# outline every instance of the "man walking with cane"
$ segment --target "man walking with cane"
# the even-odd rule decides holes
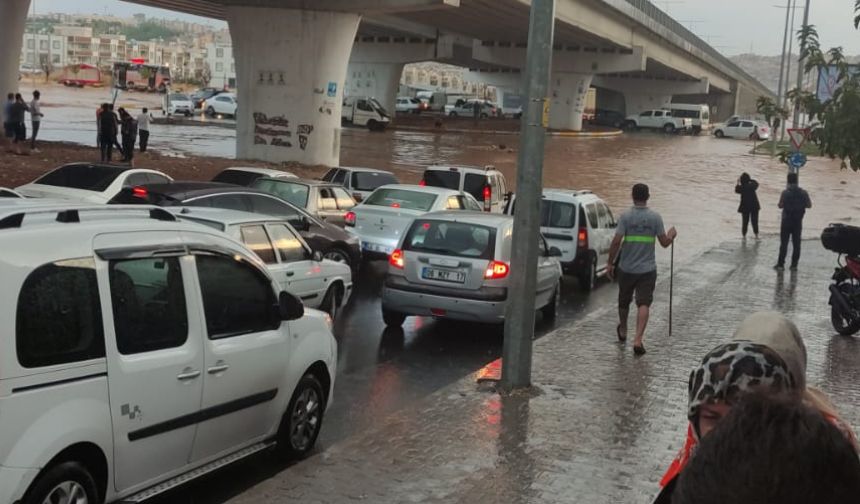
[[[636,356],[640,356],[646,353],[643,342],[644,334],[648,321],[657,277],[655,251],[655,244],[658,240],[663,248],[671,246],[678,232],[673,227],[665,232],[662,217],[656,212],[647,207],[647,202],[650,196],[648,185],[639,183],[633,186],[632,195],[634,206],[619,218],[616,233],[610,248],[606,275],[611,279],[615,276],[615,260],[621,250],[617,274],[619,286],[619,323],[615,329],[619,342],[626,342],[629,307],[635,293],[637,308],[637,320],[633,350]]]

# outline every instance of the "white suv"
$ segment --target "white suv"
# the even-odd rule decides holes
[[[495,213],[503,213],[508,196],[508,184],[503,174],[492,166],[483,167],[465,166],[431,166],[425,169],[420,185],[424,186],[441,187],[457,190],[471,195],[477,200],[482,203],[484,211]]]
[[[604,275],[608,258],[609,247],[614,236],[617,225],[610,208],[603,200],[588,190],[548,189],[543,189],[541,215],[541,231],[549,246],[558,248],[561,252],[559,259],[565,273],[577,276],[583,289],[589,291],[595,288],[598,277]],[[512,215],[515,209],[515,197],[511,197],[505,212]]]
[[[631,115],[626,117],[624,125],[626,129],[659,129],[668,134],[688,131],[692,129],[692,120],[688,118],[673,117],[671,110],[666,110],[657,109],[653,110],[646,110],[637,115]]]
[[[219,232],[176,220],[167,210],[151,207],[62,205],[56,206],[17,204],[0,207],[0,363],[0,502],[7,504],[138,502],[276,444],[285,455],[303,456],[314,446],[333,388],[337,351],[327,315],[305,308],[295,296],[280,291],[263,264],[249,249]]]

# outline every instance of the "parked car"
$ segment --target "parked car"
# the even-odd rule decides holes
[[[494,103],[484,100],[479,100],[474,99],[470,100],[459,100],[455,105],[446,105],[444,109],[445,115],[452,117],[462,116],[465,117],[474,117],[475,113],[474,111],[475,107],[480,107],[478,114],[480,118],[495,117],[499,115],[498,108]]]
[[[360,202],[380,186],[399,183],[394,174],[388,171],[367,168],[347,167],[336,167],[330,169],[321,178],[321,180],[341,185],[353,196],[355,200]]]
[[[484,212],[503,213],[506,199],[508,195],[508,185],[503,174],[492,166],[481,167],[465,166],[446,166],[435,165],[429,167],[424,171],[420,185],[431,187],[443,187],[461,191],[469,194],[482,203]]]
[[[325,259],[346,263],[356,272],[361,262],[361,253],[358,239],[337,226],[318,220],[303,209],[297,207],[280,198],[260,190],[211,182],[175,182],[167,184],[154,184],[137,186],[123,190],[109,203],[116,204],[149,204],[166,207],[173,206],[201,206],[236,210],[284,218],[297,230],[314,251],[320,251]]]
[[[625,116],[620,112],[614,110],[604,109],[597,109],[595,112],[594,117],[591,121],[592,124],[601,126],[605,126],[615,128],[623,128],[625,121]]]
[[[337,346],[327,314],[303,307],[298,297],[280,289],[257,256],[244,246],[219,232],[176,220],[171,213],[152,207],[67,206],[0,209],[0,276],[0,325],[0,411],[4,412],[0,440],[0,503],[74,503],[139,502],[271,447],[290,457],[301,457],[312,451],[330,400],[336,376]]]
[[[355,207],[357,203],[342,186],[316,180],[290,179],[278,179],[262,178],[255,181],[252,187],[277,196],[305,210],[320,219],[332,224],[343,226],[346,214]]]
[[[300,298],[306,307],[324,310],[333,320],[341,308],[347,304],[352,292],[352,275],[349,265],[325,259],[319,251],[313,251],[288,221],[242,211],[195,207],[171,208],[172,213],[181,219],[205,225],[218,230],[243,243],[257,255],[265,264],[271,275],[283,289]]]
[[[191,116],[194,110],[194,105],[191,99],[188,95],[181,93],[171,93],[167,95],[167,115],[182,114],[186,116]]]
[[[23,195],[13,190],[8,188],[0,187],[0,198],[23,198]]]
[[[207,116],[213,117],[218,116],[228,116],[235,117],[237,113],[238,103],[236,96],[230,93],[220,93],[202,102],[201,106]]]
[[[294,173],[274,169],[251,167],[228,167],[217,174],[211,181],[242,186],[251,186],[257,179],[265,177],[274,179],[291,178],[298,178]]]
[[[757,140],[766,140],[770,138],[770,128],[766,123],[749,120],[736,120],[723,125],[717,126],[714,131],[714,136],[718,138],[728,138]]]
[[[690,130],[692,127],[692,121],[688,118],[681,118],[673,117],[671,110],[664,110],[657,109],[653,110],[646,110],[637,115],[628,115],[625,121],[625,129],[659,129],[668,134]]]
[[[206,88],[201,88],[192,93],[191,98],[195,109],[200,109],[205,101],[209,99],[218,94],[225,92],[223,89],[211,87],[204,87]]]
[[[407,316],[413,315],[498,324],[503,323],[508,300],[517,293],[510,292],[513,220],[512,216],[488,214],[483,212],[436,212],[423,215],[412,223],[390,256],[382,294],[382,316],[387,326],[401,326]],[[535,307],[547,318],[555,318],[560,300],[562,271],[557,258],[561,253],[557,248],[548,246],[546,241],[540,236]]]
[[[372,131],[383,131],[390,123],[391,117],[388,111],[373,97],[344,97],[342,107],[342,124],[348,124],[366,127]]]
[[[396,100],[396,104],[395,111],[398,113],[405,113],[420,114],[425,108],[422,101],[416,98],[398,97]]]
[[[611,210],[606,202],[590,191],[546,188],[542,194],[541,217],[541,231],[549,246],[558,248],[561,253],[559,260],[565,273],[576,276],[583,290],[589,291],[595,288],[600,277],[605,275],[609,250],[617,225]],[[513,215],[516,207],[516,196],[512,195],[505,209],[506,214]]]
[[[369,197],[347,214],[345,219],[346,230],[360,239],[363,255],[368,258],[384,258],[394,250],[413,219],[426,213],[441,210],[463,210],[480,211],[481,207],[471,195],[457,190],[434,187],[425,187],[413,185],[390,185],[381,187],[372,193]]]
[[[91,203],[106,203],[120,193],[122,189],[145,184],[171,182],[171,177],[155,170],[130,168],[126,166],[88,163],[73,163],[61,166],[43,175],[30,183],[17,187],[16,191],[25,197],[34,198],[52,198]]]

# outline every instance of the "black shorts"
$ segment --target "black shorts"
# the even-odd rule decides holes
[[[14,140],[17,144],[17,142],[22,142],[26,141],[26,127],[25,123],[19,123],[14,126]]]
[[[619,296],[619,306],[626,307],[631,303],[635,292],[636,306],[650,306],[653,301],[653,294],[655,289],[657,276],[656,270],[650,272],[638,274],[632,273],[626,273],[619,269],[618,272]]]

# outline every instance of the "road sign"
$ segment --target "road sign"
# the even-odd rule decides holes
[[[807,157],[804,153],[800,152],[795,152],[790,154],[787,158],[788,164],[794,169],[798,169],[804,166],[807,161]]]
[[[807,140],[810,130],[807,128],[788,128],[787,132],[790,138],[792,144],[796,150],[800,150]]]

